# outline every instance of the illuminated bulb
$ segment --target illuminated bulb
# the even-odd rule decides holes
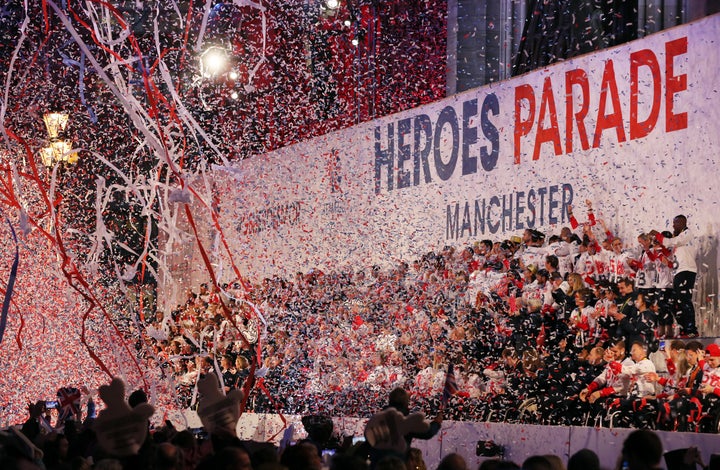
[[[351,42],[354,46],[356,46],[360,43],[359,42],[357,38],[353,38]]]
[[[232,99],[238,99],[239,96],[237,92],[233,91],[230,96],[231,96]]]
[[[344,23],[345,26],[348,27],[352,25],[350,24],[352,24],[350,20],[345,20]]]
[[[340,4],[339,0],[326,0],[325,5],[326,9],[333,10],[337,9],[340,5]]]
[[[232,80],[236,80],[238,77],[238,73],[235,71],[231,71],[229,74],[229,78]]]
[[[214,77],[219,75],[224,72],[228,62],[227,52],[222,48],[216,46],[208,48],[200,57],[202,75],[207,78]]]

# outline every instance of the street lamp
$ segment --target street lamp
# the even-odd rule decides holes
[[[64,136],[69,118],[68,114],[57,112],[48,112],[43,117],[46,127],[50,139],[57,139]]]
[[[325,0],[322,4],[322,8],[324,9],[333,11],[338,9],[340,6],[340,1],[338,0]]]
[[[79,158],[77,152],[72,152],[73,144],[71,140],[65,138],[65,132],[69,118],[68,114],[57,112],[48,112],[43,117],[48,135],[48,145],[41,149],[40,155],[43,164],[47,167],[51,167],[56,163],[76,164]]]

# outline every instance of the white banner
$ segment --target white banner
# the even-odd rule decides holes
[[[675,215],[686,214],[689,226],[702,240],[703,308],[714,309],[717,278],[718,197],[716,193],[720,144],[720,16],[716,15],[694,23],[671,29],[618,47],[579,57],[506,81],[490,85],[241,162],[237,168],[216,170],[212,177],[221,227],[241,273],[251,279],[318,268],[324,270],[392,264],[399,260],[412,261],[427,251],[447,245],[462,246],[481,239],[502,240],[531,227],[552,234],[567,224],[567,204],[579,207],[575,214],[582,219],[585,199],[592,199],[597,216],[632,246],[638,234],[651,229],[668,230]],[[220,254],[219,243],[207,241],[222,283],[235,277]]]

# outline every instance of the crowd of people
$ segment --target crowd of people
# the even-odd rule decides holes
[[[0,456],[12,462],[31,461],[49,468],[388,468],[424,468],[421,456],[408,437],[402,453],[386,453],[374,440],[386,433],[382,425],[376,433],[377,419],[403,419],[412,409],[435,417],[427,429],[412,436],[428,439],[437,433],[444,419],[571,425],[616,426],[685,431],[717,432],[720,412],[720,343],[698,340],[692,300],[695,269],[692,238],[684,216],[676,216],[672,234],[649,230],[627,245],[595,219],[590,204],[586,223],[579,224],[570,210],[570,226],[551,236],[528,229],[520,239],[482,240],[461,249],[447,248],[385,270],[381,267],[325,272],[315,269],[288,279],[274,276],[248,290],[241,285],[202,285],[167,316],[161,312],[143,323],[139,349],[176,391],[178,408],[196,408],[203,398],[197,384],[214,372],[226,394],[240,388],[245,410],[316,417],[318,422],[303,419],[309,438],[287,448],[269,448],[228,435],[176,430],[169,421],[151,431],[137,454],[121,458],[104,453],[97,445],[91,409],[84,422],[58,419],[54,425],[44,401],[29,407],[30,417],[23,427],[0,432]],[[334,435],[319,423],[331,423],[330,416],[370,417],[363,442],[333,442]],[[557,470],[552,456],[531,456],[521,465],[492,459],[486,469]],[[461,455],[448,454],[437,468],[468,468]],[[132,408],[148,399],[140,389],[129,397]],[[641,439],[655,439],[648,429]]]
[[[325,272],[316,269],[288,278],[266,278],[247,293],[240,285],[202,286],[166,317],[160,311],[145,331],[151,354],[177,389],[180,407],[195,406],[197,378],[215,369],[222,377],[224,389],[243,388],[252,389],[245,409],[294,414],[318,413],[362,417],[381,406],[388,391],[399,386],[406,387],[426,413],[438,409],[449,364],[459,385],[446,414],[451,419],[586,425],[634,426],[676,430],[716,431],[717,400],[720,395],[720,346],[698,342],[692,296],[696,272],[694,238],[683,215],[674,218],[672,233],[649,229],[634,240],[621,240],[594,216],[588,200],[586,221],[580,224],[569,207],[570,226],[552,235],[529,229],[520,237],[500,241],[482,240],[460,249],[448,247],[387,269],[377,266]]]
[[[241,441],[232,433],[216,428],[207,435],[195,435],[192,430],[176,430],[170,421],[154,429],[146,419],[138,424],[145,429],[134,452],[117,454],[112,453],[100,436],[102,415],[95,417],[92,400],[88,404],[87,414],[80,412],[72,419],[65,419],[52,430],[45,430],[43,402],[28,406],[30,415],[23,426],[0,430],[0,463],[3,469],[86,470],[112,470],[135,469],[168,470],[212,469],[223,470],[422,470],[429,468],[420,449],[412,446],[414,439],[430,439],[439,432],[442,421],[442,412],[430,423],[421,415],[409,411],[409,395],[404,389],[396,388],[390,393],[387,406],[368,421],[365,434],[368,439],[356,442],[352,435],[340,440],[334,432],[332,419],[325,416],[304,416],[302,422],[308,437],[296,442],[283,440],[279,446],[269,442]],[[669,470],[717,470],[720,466],[720,455],[711,455],[708,466],[704,463],[702,452],[697,447],[681,448],[665,452],[659,436],[651,430],[636,430],[626,437],[618,454],[616,470],[659,470],[664,462]],[[586,448],[571,455],[565,464],[560,456],[553,454],[527,456],[520,465],[511,460],[504,460],[503,450],[496,451],[486,443],[476,455],[484,457],[477,470],[600,470],[600,459],[594,451]],[[464,456],[454,451],[443,455],[436,470],[469,470],[469,464]],[[369,431],[373,426],[382,427],[382,420],[394,415],[403,416],[413,423],[374,433]],[[126,403],[128,414],[147,405],[145,393],[139,390],[132,393]],[[120,449],[134,438],[118,428],[110,431],[122,446],[110,448]]]

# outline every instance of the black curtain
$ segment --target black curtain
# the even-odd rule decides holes
[[[626,42],[637,38],[637,2],[628,0],[530,0],[523,32],[518,52],[514,60],[512,76],[516,76],[561,60]]]

